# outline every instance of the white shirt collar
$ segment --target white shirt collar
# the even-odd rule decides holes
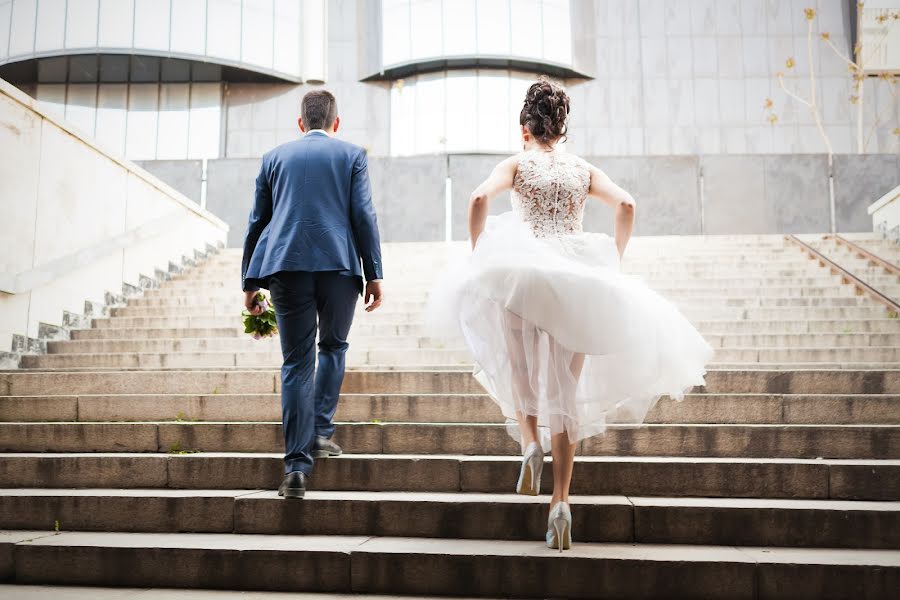
[[[318,128],[316,129],[312,129],[306,132],[307,135],[313,133],[318,132],[330,137],[329,133],[323,129]]]

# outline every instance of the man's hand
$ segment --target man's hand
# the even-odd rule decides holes
[[[381,286],[381,282],[370,281],[366,285],[364,300],[366,305],[365,312],[371,312],[380,307],[383,299],[383,294]]]
[[[259,291],[246,291],[245,294],[244,306],[252,315],[256,316],[262,313],[262,308],[256,301],[256,297]]]

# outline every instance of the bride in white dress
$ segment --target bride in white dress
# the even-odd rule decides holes
[[[516,492],[533,496],[539,493],[547,437],[552,454],[553,486],[546,544],[552,548],[567,549],[571,544],[572,520],[568,501],[577,441],[604,432],[608,423],[640,424],[662,394],[679,400],[690,387],[704,384],[705,365],[711,360],[712,348],[674,306],[637,279],[619,272],[619,261],[632,234],[636,201],[601,171],[580,158],[556,148],[565,135],[570,101],[562,86],[544,79],[529,87],[520,116],[524,151],[501,162],[471,196],[468,223],[474,252],[433,290],[430,315],[463,336],[476,361],[475,375],[508,419],[517,421],[524,455]],[[598,199],[615,210],[615,237],[582,232],[584,206],[589,197]],[[488,218],[488,205],[492,198],[511,189],[512,212]]]

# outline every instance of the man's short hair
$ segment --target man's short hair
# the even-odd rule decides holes
[[[314,90],[305,94],[301,103],[301,117],[307,131],[315,129],[326,129],[332,126],[337,117],[337,105],[336,100],[333,94],[325,90]]]

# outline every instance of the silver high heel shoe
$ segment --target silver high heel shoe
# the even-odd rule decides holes
[[[544,455],[541,445],[536,442],[532,442],[526,449],[523,459],[521,470],[516,489],[517,494],[537,496],[540,491],[542,470],[544,465]]]
[[[546,539],[548,548],[554,549],[558,548],[560,552],[571,548],[572,540],[572,518],[570,508],[568,504],[564,502],[558,502],[550,512],[548,520],[548,530],[546,535]]]

